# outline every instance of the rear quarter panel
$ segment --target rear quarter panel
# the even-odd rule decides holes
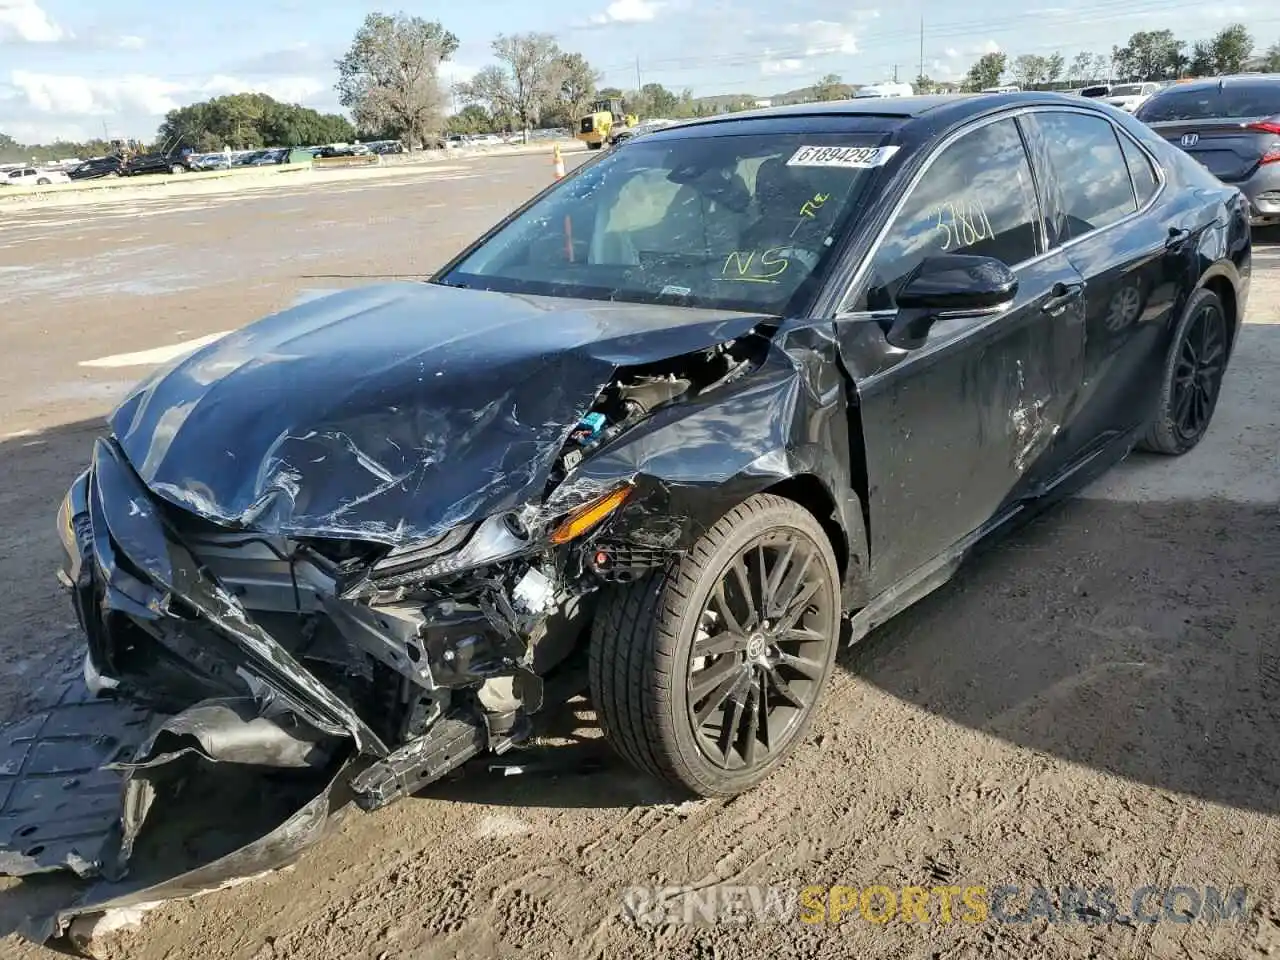
[[[1250,282],[1252,252],[1248,202],[1238,188],[1223,183],[1196,161],[1170,143],[1141,121],[1127,115],[1117,119],[1120,124],[1143,143],[1160,162],[1170,182],[1164,200],[1184,228],[1190,230],[1194,238],[1193,258],[1180,289],[1171,322],[1176,323],[1189,296],[1198,287],[1209,287],[1223,299],[1232,321],[1232,342],[1245,313]]]

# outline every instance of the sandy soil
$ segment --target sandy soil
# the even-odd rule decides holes
[[[559,759],[603,762],[589,773],[497,778],[479,771],[373,815],[351,814],[293,869],[148,914],[142,927],[101,938],[101,955],[138,960],[495,957],[1065,957],[1264,957],[1280,951],[1280,653],[1276,645],[1280,536],[1276,483],[1280,436],[1280,258],[1275,247],[1261,250],[1250,315],[1215,426],[1202,449],[1178,462],[1136,457],[1087,492],[976,558],[955,581],[842,655],[818,722],[796,758],[756,791],[729,802],[681,803],[610,757],[581,702],[558,713]],[[422,274],[548,178],[540,157],[319,197],[302,193],[192,207],[181,204],[63,224],[41,216],[0,230],[16,303],[7,313],[0,387],[0,611],[0,706],[19,709],[34,681],[74,662],[76,641],[69,611],[54,587],[53,509],[117,392],[146,369],[79,367],[84,361],[235,327],[311,288],[364,282],[369,274]],[[645,925],[623,915],[628,887],[718,883],[754,884],[1115,886],[1121,900],[1142,885],[1248,886],[1247,916],[1229,923],[908,923]],[[12,883],[0,899],[0,938],[47,886]],[[53,956],[12,936],[0,939],[0,956],[24,960]]]

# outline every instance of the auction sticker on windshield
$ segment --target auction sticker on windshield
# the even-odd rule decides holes
[[[799,148],[787,162],[788,166],[867,168],[882,166],[899,150],[899,146],[863,147],[845,147],[811,146],[806,145]]]

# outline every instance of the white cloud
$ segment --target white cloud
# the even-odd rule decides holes
[[[854,55],[859,51],[855,34],[851,27],[837,22],[822,20],[815,20],[802,23],[791,23],[783,25],[776,31],[786,36],[795,38],[795,43],[804,44],[804,57],[813,57],[834,54]]]
[[[29,43],[49,43],[61,41],[69,35],[33,0],[0,0],[0,41],[13,40]]]
[[[653,21],[663,4],[657,0],[615,0],[602,13],[594,15],[590,18],[592,23],[600,25],[614,23],[635,23]]]
[[[800,59],[790,58],[773,60],[767,59],[761,62],[761,73],[766,76],[780,75],[798,72],[804,68],[804,61]]]
[[[142,37],[134,35],[122,35],[117,40],[117,46],[123,49],[134,50],[139,50],[145,47],[145,41]]]
[[[1230,19],[1235,20],[1244,20],[1255,13],[1249,6],[1237,5],[1212,5],[1197,9],[1197,15],[1205,19],[1216,20]]]
[[[162,114],[180,105],[173,95],[182,89],[180,85],[155,77],[143,75],[126,75],[104,79],[93,79],[71,75],[46,74],[16,69],[11,73],[10,82],[18,96],[9,96],[39,114],[100,116],[132,111],[150,114]]]
[[[960,54],[958,50],[952,47],[948,47],[944,52],[945,58],[952,59],[959,58]]]
[[[180,83],[145,74],[128,74],[110,78],[88,77],[17,70],[11,72],[7,83],[0,81],[0,115],[5,116],[4,131],[22,142],[46,142],[55,138],[101,136],[103,119],[110,123],[112,135],[151,136],[165,113],[182,105],[231,93],[260,92],[286,103],[303,103],[325,112],[337,110],[337,104],[323,94],[332,87],[328,80],[301,74],[251,79],[220,73],[202,81]]]
[[[331,84],[318,78],[306,76],[286,76],[248,80],[226,75],[216,75],[196,88],[189,88],[190,92],[199,96],[191,99],[201,99],[236,93],[263,93],[279,101],[287,103],[300,103],[329,88]]]
[[[979,45],[968,48],[966,52],[972,55],[979,56],[994,53],[999,53],[1002,49],[996,41],[988,39]]]

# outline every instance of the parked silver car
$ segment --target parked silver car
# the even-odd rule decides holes
[[[1208,79],[1173,85],[1150,97],[1134,115],[1196,159],[1223,182],[1238,187],[1249,200],[1253,225],[1280,223],[1280,74],[1256,74]]]

